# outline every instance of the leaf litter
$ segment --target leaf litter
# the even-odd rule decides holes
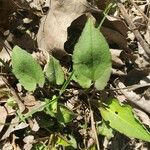
[[[0,126],[0,145],[1,149],[25,149],[29,150],[33,148],[36,143],[42,143],[41,148],[46,143],[50,142],[51,147],[53,144],[48,137],[50,135],[49,131],[53,133],[61,132],[65,139],[67,139],[66,132],[74,137],[80,149],[92,149],[95,145],[95,136],[91,127],[90,111],[87,99],[92,94],[91,90],[85,91],[78,85],[71,81],[66,91],[61,98],[61,104],[73,111],[75,115],[75,119],[65,127],[58,127],[57,120],[40,111],[45,97],[51,98],[55,95],[59,94],[59,84],[57,87],[46,85],[41,90],[40,87],[33,92],[27,92],[24,88],[17,86],[18,82],[11,73],[9,66],[11,66],[10,55],[14,46],[17,45],[33,54],[40,63],[42,67],[48,62],[49,54],[60,60],[60,63],[69,61],[70,65],[66,66],[66,71],[70,69],[71,62],[67,59],[72,55],[73,48],[69,45],[75,45],[80,34],[85,24],[86,20],[78,19],[79,17],[92,15],[99,23],[103,17],[103,12],[110,1],[90,1],[82,0],[76,1],[65,0],[61,1],[57,0],[44,0],[46,1],[36,0],[32,1],[26,0],[6,1],[2,0],[2,5],[0,7],[0,15],[1,19],[0,24],[0,82],[0,112],[2,124]],[[149,117],[150,109],[149,105],[150,95],[149,84],[150,82],[149,77],[150,73],[149,68],[149,59],[147,46],[149,43],[150,24],[149,17],[149,2],[145,0],[138,2],[130,0],[130,4],[128,1],[121,1],[121,3],[115,3],[115,5],[107,16],[101,28],[102,33],[106,39],[109,45],[112,57],[112,74],[108,84],[104,91],[96,92],[96,96],[93,98],[92,105],[94,113],[94,118],[96,125],[101,119],[99,113],[95,107],[97,100],[111,96],[118,98],[119,101],[128,103],[135,109],[135,113],[144,124],[149,128]],[[129,138],[117,132],[111,131],[113,135],[111,139],[103,137],[99,139],[101,145],[101,149],[120,149],[124,147],[126,149],[149,149],[149,144],[144,142]],[[14,92],[17,94],[24,106],[25,110],[20,114],[18,111],[19,104],[12,107],[8,106],[7,100],[13,96]],[[123,5],[127,13],[132,22],[130,22],[117,6],[121,6]],[[139,40],[139,34],[141,35],[143,43]],[[24,120],[27,113],[29,118]],[[57,139],[59,136],[51,134]],[[104,135],[106,136],[110,131],[107,131]],[[65,80],[69,75],[65,74]],[[131,28],[133,23],[135,28]],[[66,52],[66,43],[68,48]],[[4,81],[8,82],[8,86]],[[36,133],[29,132],[31,130]]]

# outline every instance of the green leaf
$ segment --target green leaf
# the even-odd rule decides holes
[[[74,113],[72,111],[62,104],[58,103],[58,98],[57,100],[56,95],[55,97],[54,95],[52,100],[46,99],[47,107],[46,105],[45,112],[51,116],[56,118],[59,123],[63,125],[70,122],[74,119]]]
[[[137,118],[135,118],[133,113],[132,110],[131,106],[127,105],[123,105],[122,107],[116,99],[112,99],[108,102],[108,106],[106,107],[100,107],[100,111],[102,116],[105,121],[108,121],[110,126],[121,133],[125,134],[126,136],[131,137],[137,138],[142,140],[150,142],[150,134],[146,129],[140,122]]]
[[[13,107],[17,105],[17,104],[14,98],[12,97],[10,97],[7,101],[7,105],[11,107]]]
[[[49,150],[47,146],[46,145],[42,143],[40,143],[33,145],[33,146],[31,150]]]
[[[58,107],[57,117],[56,117],[59,123],[64,124],[71,122],[74,118],[74,116],[75,116],[73,112],[65,106],[61,104],[59,104]]]
[[[62,146],[66,147],[71,150],[72,149],[77,149],[77,144],[75,138],[71,135],[67,135],[69,134],[65,135],[70,139],[66,139],[65,137],[58,135],[57,136],[57,142],[55,142],[59,145],[63,145]]]
[[[19,47],[17,46],[16,45],[13,49],[12,54],[12,66],[13,70],[12,71],[15,75],[16,77],[24,88],[29,91],[34,91],[36,89],[36,85],[43,86],[43,85],[45,81],[44,74],[40,66],[37,62],[32,56],[32,55],[28,53]]]
[[[59,145],[61,145],[65,147],[72,145],[71,144],[68,140],[61,136],[57,135],[57,142],[55,142]]]
[[[96,150],[96,145],[94,144],[88,149],[91,150]]]
[[[115,136],[113,134],[113,129],[107,125],[105,121],[103,121],[102,124],[97,126],[97,130],[98,134],[104,135],[105,136],[109,139]]]
[[[45,99],[45,100],[48,105],[46,106],[45,111],[46,113],[53,117],[56,117],[57,112],[58,108],[58,100],[55,95],[54,95],[52,99],[53,100]]]
[[[75,149],[77,149],[77,143],[75,138],[71,135],[67,135],[69,138],[69,143],[70,141],[71,145],[69,145]],[[68,146],[68,148],[69,148],[69,147]],[[70,147],[70,149],[71,149],[71,148]]]
[[[89,18],[85,26],[77,44],[76,43],[75,48],[73,54],[73,63],[74,75],[76,78],[75,82],[76,81],[84,88],[89,88],[91,85],[93,81],[95,86],[98,90],[103,90],[107,83],[110,77],[111,71],[111,57],[108,44],[107,43],[104,37],[96,27],[95,29],[93,22]]]
[[[48,64],[46,66],[45,70],[47,78],[49,81],[58,85],[62,85],[64,81],[64,73],[60,64],[58,60],[51,56],[50,57]]]

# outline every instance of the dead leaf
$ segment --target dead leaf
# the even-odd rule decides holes
[[[33,141],[34,141],[34,136],[30,135],[28,136],[27,136],[23,139],[24,143],[25,141],[24,150],[31,150]]]
[[[0,57],[3,61],[7,62],[5,61],[10,61],[10,57],[11,51],[10,52],[11,48],[9,44],[6,40],[1,40],[0,38]],[[0,63],[0,67],[2,64],[3,63]],[[3,43],[3,44],[2,45],[2,43]]]
[[[22,97],[23,100],[25,105],[28,107],[31,107],[36,105],[37,103],[37,102],[34,96],[32,95],[27,94],[25,97]]]
[[[140,81],[141,80],[145,77],[148,76],[149,72],[150,74],[150,69],[149,68],[146,68],[142,69],[132,69],[132,70],[128,72],[127,76],[125,78],[125,85],[130,86],[128,85],[138,84]]]
[[[28,34],[23,34],[22,36],[18,37],[17,37],[13,35],[12,37],[12,41],[11,42],[15,45],[17,45],[22,48],[27,50],[28,52],[32,52],[37,49],[35,47],[35,42],[32,37]]]
[[[134,109],[135,114],[137,115],[142,122],[143,123],[149,127],[150,127],[150,119],[148,115],[142,111],[138,109]]]
[[[3,143],[3,146],[1,145],[3,147],[2,150],[12,150],[13,148],[12,143],[11,145],[10,141],[5,142],[7,143]]]
[[[103,26],[101,27],[101,31],[105,37],[109,44],[116,44],[120,47],[119,48],[124,50],[128,52],[130,52],[130,49],[129,49],[127,41],[125,36],[124,36],[116,30],[114,30],[110,28]]]
[[[51,0],[51,7],[47,15],[42,18],[39,30],[37,36],[37,40],[38,46],[40,50],[45,51],[45,50],[59,58],[64,58],[62,57],[67,56],[67,54],[64,49],[64,44],[67,40],[67,29],[71,24],[73,20],[84,14],[87,8],[86,5],[87,5],[87,1],[85,0],[62,0],[64,1],[56,0]]]
[[[10,136],[10,134],[14,131],[23,129],[29,126],[27,123],[23,123],[23,122],[19,124],[19,117],[16,116],[16,117],[12,119],[9,126],[7,130],[4,134],[5,135],[1,135],[1,139],[0,140],[3,140]]]
[[[120,55],[122,51],[123,50],[115,49],[110,49],[112,58],[112,63],[114,67],[118,68],[119,67],[123,67],[125,65],[122,60],[121,61]]]
[[[120,89],[120,90],[126,98],[127,100],[128,101],[133,104],[134,104],[146,112],[150,114],[150,106],[149,108],[150,104],[150,101],[149,100],[145,100],[144,96],[142,96],[138,94],[137,94],[131,90],[127,89],[122,89],[126,87],[125,86],[123,83],[119,82],[118,85]]]
[[[20,118],[16,117],[15,118],[11,120],[10,125],[7,130],[4,134],[3,136],[2,134],[0,140],[3,140],[7,138],[7,136],[8,138],[10,134],[14,131],[14,127],[18,125],[19,119]]]
[[[37,121],[36,120],[36,119],[31,120],[33,121],[33,124],[32,131],[37,132],[40,128],[40,127]]]
[[[110,16],[107,15],[107,18],[106,23],[107,27],[111,27],[110,28],[115,30],[119,32],[121,34],[126,38],[127,38],[127,33],[129,29],[128,28],[124,21],[121,20],[121,19]]]

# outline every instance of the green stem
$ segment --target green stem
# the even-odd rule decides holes
[[[101,21],[98,27],[98,29],[100,29],[106,18],[106,17],[113,5],[113,3],[110,3],[105,9],[103,13],[104,15],[104,16]]]
[[[59,96],[61,96],[66,89],[71,80],[71,78],[73,75],[74,71],[72,71],[70,75],[63,85],[59,93]]]

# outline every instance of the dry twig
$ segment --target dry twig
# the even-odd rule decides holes
[[[24,110],[26,109],[26,107],[22,101],[22,100],[18,94],[12,86],[10,85],[5,77],[3,77],[3,80],[7,86],[10,90],[14,98],[14,99],[16,102],[21,113],[25,111]],[[34,123],[33,122],[30,118],[27,118],[27,120],[31,129],[32,129]]]
[[[139,42],[142,47],[145,51],[148,56],[150,57],[150,49],[148,45],[142,37],[138,30],[137,31],[136,27],[129,16],[123,4],[119,3],[117,3],[118,6],[120,10],[122,15],[126,21],[129,26],[129,27],[133,32],[134,33],[136,38]]]
[[[10,91],[12,94],[14,98],[14,99],[16,102],[19,108],[20,112],[23,112],[25,110],[25,106],[21,100],[20,96],[19,96],[13,87],[10,86],[12,85],[10,85],[5,77],[2,78],[5,83],[10,90]]]

